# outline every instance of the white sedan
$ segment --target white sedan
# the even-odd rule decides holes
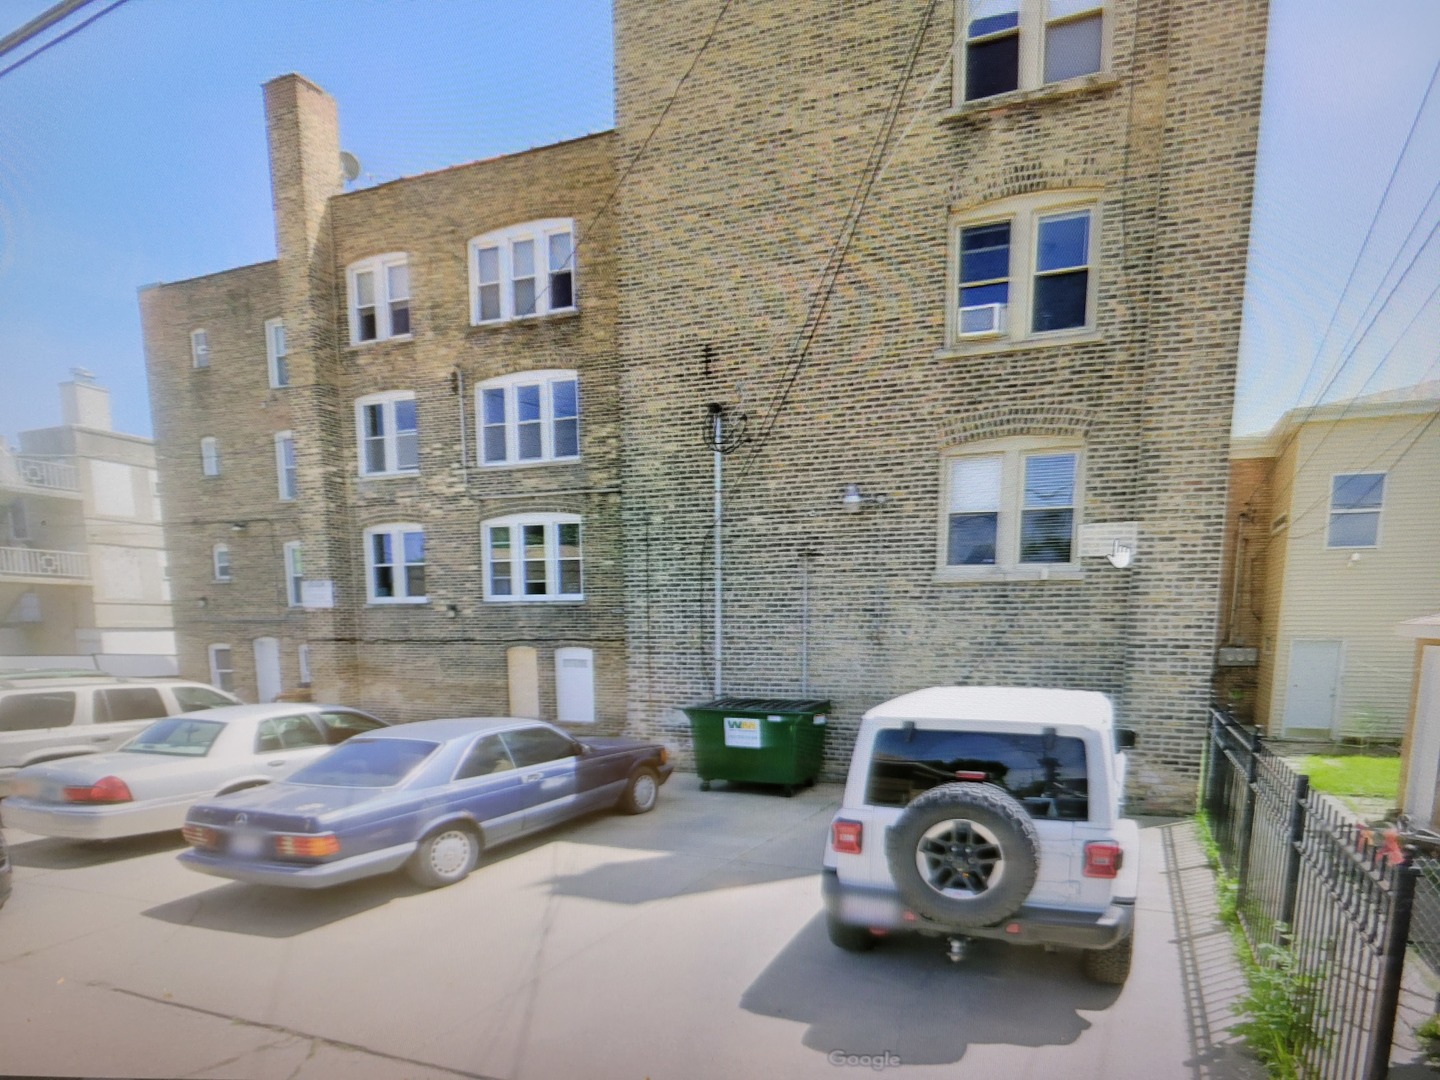
[[[279,703],[220,707],[157,720],[114,752],[69,758],[24,768],[13,774],[13,796],[0,803],[5,826],[38,835],[97,840],[181,829],[188,808],[198,801],[268,783],[288,775],[351,736],[386,726],[386,722],[355,710],[327,705]]]

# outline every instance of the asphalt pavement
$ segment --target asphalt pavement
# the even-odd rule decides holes
[[[95,845],[39,838],[6,829],[16,867],[14,896],[0,915],[0,1074],[23,1075],[243,1078],[286,1080],[459,1077],[690,1080],[736,1077],[843,1077],[850,1069],[898,1077],[1244,1080],[1261,1075],[1227,1033],[1240,983],[1227,932],[1215,920],[1213,881],[1188,821],[1146,820],[1134,970],[1123,990],[1086,981],[1077,956],[978,942],[965,963],[952,966],[940,941],[888,939],[868,955],[843,954],[826,941],[817,880],[821,846],[841,789],[825,784],[788,799],[762,789],[699,791],[694,776],[676,774],[649,816],[598,814],[492,853],[466,882],[430,892],[397,875],[316,893],[279,890],[203,878],[179,865],[177,834]]]

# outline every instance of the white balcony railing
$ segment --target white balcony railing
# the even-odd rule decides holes
[[[90,575],[87,555],[82,552],[11,547],[0,547],[0,577],[30,577],[78,580],[88,579]]]
[[[60,461],[24,456],[20,456],[15,460],[23,483],[31,487],[78,492],[80,488],[79,470],[73,465]]]
[[[0,486],[45,491],[80,492],[80,474],[76,466],[58,459],[3,453],[0,457]]]

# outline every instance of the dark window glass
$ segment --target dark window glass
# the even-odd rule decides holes
[[[359,316],[359,340],[366,341],[377,339],[377,324],[375,311],[371,308],[360,311]]]
[[[180,756],[205,756],[225,726],[215,721],[196,720],[180,717],[157,721],[138,734],[121,748],[122,752],[162,754]]]
[[[1020,563],[1067,563],[1071,558],[1073,523],[1073,510],[1057,510],[1025,511],[1022,516],[1020,558]]]
[[[1035,280],[1035,303],[1033,327],[1035,332],[1080,327],[1086,324],[1086,306],[1088,287],[1088,270],[1039,276]]]
[[[392,304],[391,311],[391,333],[396,336],[410,334],[410,316],[408,303],[401,305]]]
[[[320,713],[317,718],[325,734],[327,743],[338,744],[357,734],[378,729],[385,726],[382,722],[372,717],[357,713],[342,711]]]
[[[312,785],[346,787],[387,787],[397,784],[417,768],[439,745],[433,742],[404,739],[367,739],[362,736],[346,742],[290,776],[289,782]]]
[[[0,697],[0,731],[34,730],[69,726],[74,720],[76,696],[73,691],[51,691],[47,692],[16,694]]]
[[[575,756],[575,743],[567,736],[549,727],[529,727],[503,733],[504,739],[517,766],[523,768],[569,757]]]
[[[103,689],[97,693],[95,716],[96,722],[119,722],[162,717],[170,714],[158,690],[150,687]]]
[[[513,770],[515,765],[499,735],[483,735],[475,745],[457,771],[455,779],[459,780],[490,775]]]
[[[948,565],[994,565],[996,560],[996,544],[998,513],[963,513],[950,515],[947,560]]]
[[[1077,459],[1074,454],[1034,454],[1025,459],[1024,505],[1022,512],[1019,562],[1024,563],[1061,563],[1070,562],[1073,532],[1073,513]]]
[[[976,100],[1015,90],[1018,86],[1018,33],[968,44],[966,48],[966,100]]]
[[[1034,817],[1084,821],[1088,816],[1088,781],[1084,743],[1080,738],[1000,733],[883,729],[877,733],[865,801],[874,805],[903,807],[928,789],[960,779],[956,773],[984,773],[986,782],[999,786],[1021,802]]]
[[[192,712],[236,704],[233,700],[211,689],[199,687],[181,687],[172,688],[181,711]]]

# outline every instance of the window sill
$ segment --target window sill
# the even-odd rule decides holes
[[[376,598],[372,597],[367,599],[366,606],[379,608],[395,606],[417,606],[429,604],[429,597],[407,598]]]
[[[579,604],[584,601],[584,596],[540,597],[527,598],[523,597],[492,597],[488,596],[482,601],[486,604],[509,605],[568,605]]]
[[[359,480],[385,480],[410,477],[417,477],[421,474],[419,469],[412,470],[401,470],[385,472],[362,472],[357,475]]]
[[[580,455],[557,457],[520,461],[482,462],[476,467],[482,471],[502,471],[532,468],[542,466],[562,465],[579,463],[582,459]]]
[[[472,322],[468,329],[469,333],[476,334],[514,326],[543,324],[553,321],[565,321],[579,317],[581,310],[577,307],[573,307],[540,314],[521,316],[483,322]]]
[[[350,341],[347,347],[352,350],[363,349],[393,343],[411,343],[414,339],[413,333],[401,335],[394,335],[362,341]]]
[[[938,359],[954,359],[986,355],[1003,354],[1084,344],[1104,344],[1104,338],[1094,327],[1071,331],[1053,331],[1019,339],[999,337],[947,344],[936,350],[934,355]]]
[[[942,115],[942,120],[961,121],[976,117],[1023,107],[1035,103],[1108,93],[1120,86],[1122,80],[1108,72],[1100,72],[1042,86],[1018,90],[958,104]]]
[[[936,569],[934,583],[940,585],[960,585],[1005,582],[1082,581],[1086,576],[1083,568],[1073,563],[1055,566],[995,567],[979,567],[967,568],[945,567]]]

